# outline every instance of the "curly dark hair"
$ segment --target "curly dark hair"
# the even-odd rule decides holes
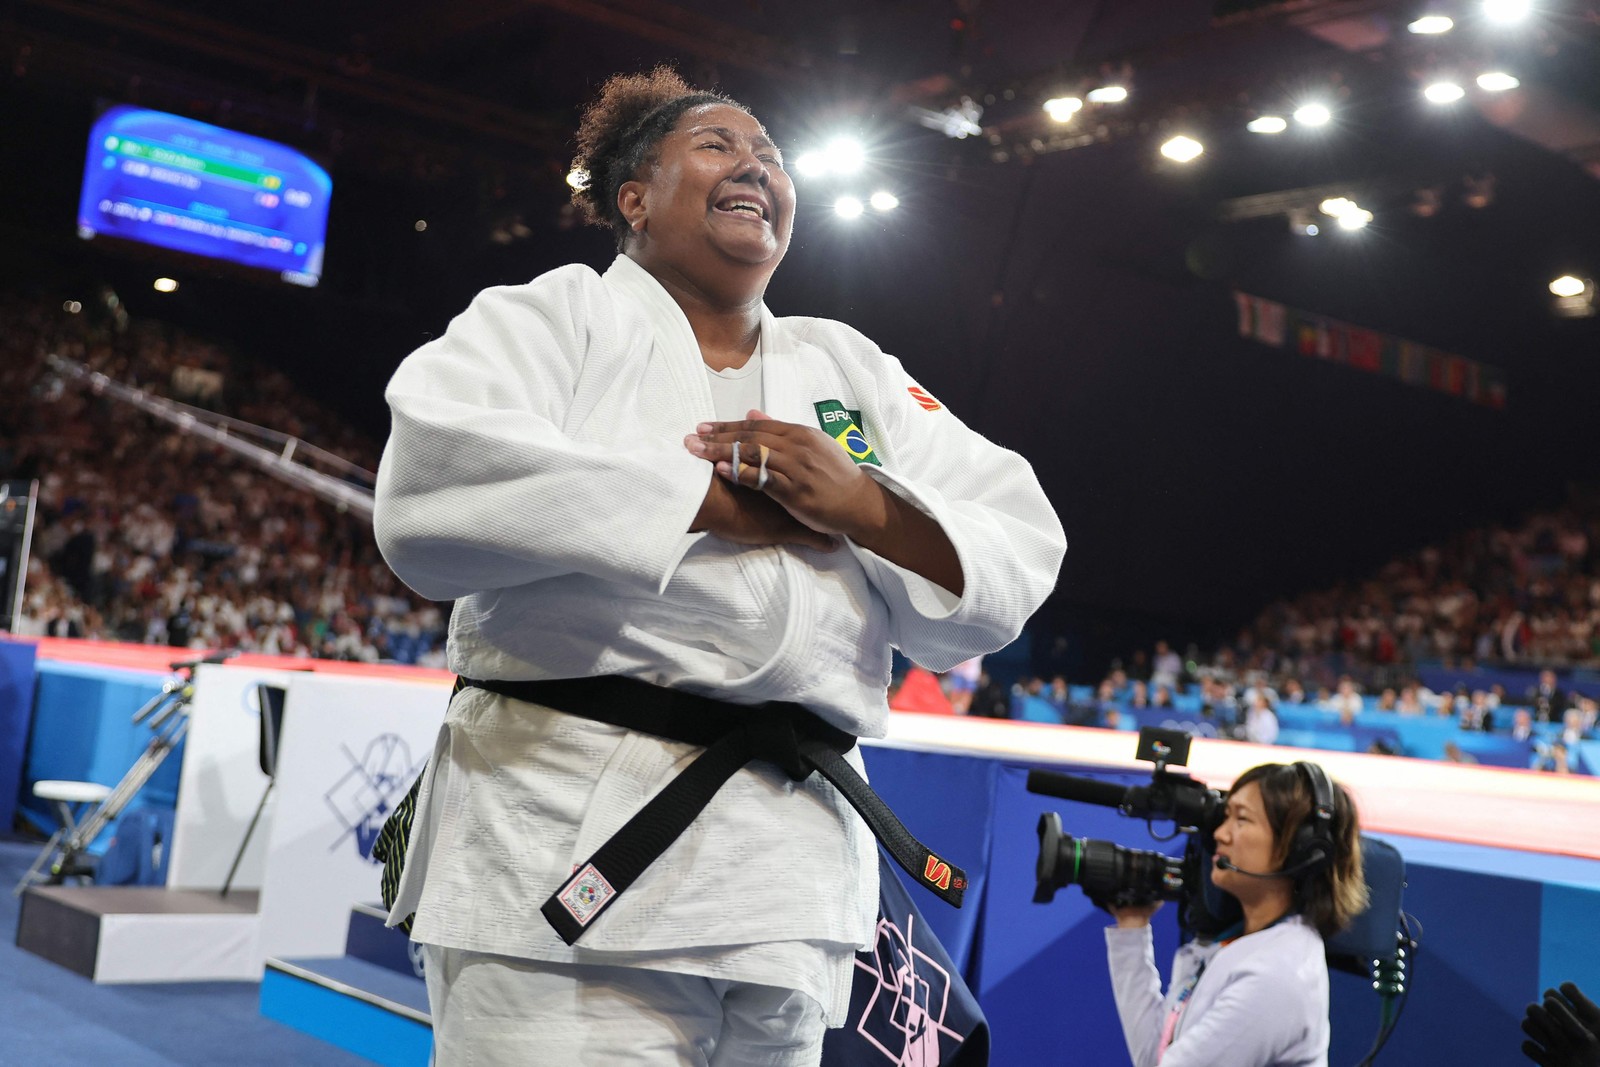
[[[648,74],[617,74],[610,77],[583,112],[577,135],[577,153],[572,167],[587,174],[587,181],[572,191],[572,200],[587,223],[610,228],[621,251],[631,231],[617,204],[619,186],[637,177],[646,166],[654,164],[657,146],[689,108],[706,104],[723,104],[749,113],[749,108],[722,94],[694,89],[669,66],[660,66]]]

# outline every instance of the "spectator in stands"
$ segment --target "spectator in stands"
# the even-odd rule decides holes
[[[1585,724],[1584,712],[1579,707],[1571,707],[1564,713],[1560,738],[1569,751],[1576,749],[1579,744],[1588,739],[1588,729]]]
[[[1460,712],[1460,725],[1463,730],[1489,732],[1494,729],[1494,712],[1490,702],[1489,694],[1485,689],[1473,690],[1470,698]]]
[[[1414,716],[1424,714],[1425,709],[1417,687],[1413,685],[1405,685],[1401,690],[1395,709],[1399,715]]]
[[[1158,686],[1155,692],[1155,696],[1152,703],[1153,707],[1161,709],[1170,709],[1175,707],[1174,697],[1171,689],[1165,686]]]
[[[1150,682],[1153,687],[1158,688],[1164,686],[1170,690],[1177,691],[1183,672],[1183,664],[1181,658],[1165,640],[1158,640],[1155,645]]]
[[[386,391],[394,426],[379,470],[374,527],[388,563],[423,596],[456,599],[448,658],[469,683],[457,692],[414,803],[418,834],[407,851],[387,826],[385,854],[406,861],[387,894],[395,923],[415,912],[414,938],[424,946],[436,1062],[817,1064],[825,1026],[842,1024],[858,946],[871,945],[877,906],[875,851],[844,795],[783,750],[782,737],[812,738],[852,759],[857,735],[882,735],[890,650],[945,668],[1009,643],[1053,587],[1064,547],[1061,528],[1028,465],[927,403],[899,364],[849,327],[827,320],[774,318],[762,298],[789,244],[794,188],[763,128],[741,104],[692,89],[665,67],[652,75],[610,78],[580,124],[576,205],[613,234],[620,253],[603,276],[578,264],[480,294],[443,335],[405,359]],[[663,782],[673,782],[714,721],[730,745],[754,735],[757,759],[733,771],[680,836],[645,817],[614,837]],[[573,858],[607,837],[644,869],[632,885],[607,878],[608,850],[574,870]],[[891,467],[859,462],[891,427],[896,435]],[[805,422],[782,421],[756,410],[758,400]]]
[[[1349,793],[1313,765],[1263,764],[1240,775],[1227,796],[1223,821],[1215,833],[1217,858],[1211,874],[1214,886],[1238,900],[1244,915],[1242,928],[1226,939],[1193,941],[1178,950],[1164,997],[1154,957],[1150,920],[1161,903],[1109,905],[1116,924],[1106,930],[1109,969],[1120,1020],[1133,1065],[1224,1064],[1233,1067],[1326,1064],[1330,1039],[1328,977],[1323,940],[1344,927],[1366,908],[1357,812]],[[1332,814],[1314,833],[1325,845],[1320,852],[1296,845],[1316,818],[1315,796],[1324,789],[1331,790]],[[1328,784],[1313,786],[1313,776]]]
[[[1290,677],[1283,684],[1281,703],[1293,704],[1298,705],[1308,703],[1308,696],[1303,685],[1298,678]]]
[[[1555,740],[1545,744],[1541,744],[1537,747],[1531,764],[1532,769],[1562,775],[1569,775],[1573,773],[1569,760],[1570,755],[1568,746],[1560,740]]]
[[[1128,706],[1133,709],[1144,709],[1150,706],[1147,683],[1136,680],[1131,683],[1131,690],[1128,700]]]
[[[1243,739],[1249,742],[1268,745],[1276,743],[1279,732],[1279,722],[1271,703],[1264,691],[1256,690],[1252,695],[1243,726]]]
[[[1443,748],[1444,761],[1453,763],[1474,765],[1479,763],[1477,758],[1461,749],[1460,745],[1454,740],[1445,741]]]
[[[1511,736],[1516,741],[1530,741],[1533,736],[1533,716],[1531,710],[1524,708],[1516,708],[1513,713]]]
[[[1342,719],[1351,719],[1363,710],[1362,696],[1352,678],[1345,676],[1340,681],[1327,709],[1340,714]]]
[[[1007,688],[992,677],[986,669],[980,672],[977,688],[973,692],[968,714],[980,717],[1003,719],[1010,717],[1010,694]]]
[[[1070,688],[1065,678],[1057,674],[1051,681],[1049,689],[1046,694],[1046,698],[1062,717],[1066,716],[1070,699]]]
[[[1537,685],[1530,689],[1526,698],[1533,711],[1535,720],[1540,723],[1559,723],[1568,705],[1568,695],[1559,687],[1556,674],[1553,670],[1545,669],[1540,672]]]
[[[1393,687],[1385,687],[1380,694],[1376,706],[1377,711],[1394,712],[1398,710],[1398,693]]]

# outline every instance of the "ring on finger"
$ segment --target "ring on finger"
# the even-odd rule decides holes
[[[760,457],[757,480],[755,486],[757,490],[764,490],[769,479],[768,462],[770,447],[761,443],[759,450]]]
[[[730,464],[731,470],[731,481],[738,482],[741,470],[740,449],[740,442],[736,440],[732,443],[731,460]]]

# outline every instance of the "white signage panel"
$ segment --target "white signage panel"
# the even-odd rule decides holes
[[[407,681],[314,674],[296,677],[290,682],[279,754],[275,812],[261,902],[261,952],[268,958],[342,956],[351,905],[378,901],[381,865],[371,858],[371,848],[387,816],[402,799],[431,754],[446,711],[450,681]]]

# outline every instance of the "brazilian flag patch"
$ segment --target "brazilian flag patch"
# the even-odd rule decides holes
[[[813,404],[822,429],[836,440],[857,464],[882,465],[863,431],[861,412],[844,408],[838,400],[826,400]]]

